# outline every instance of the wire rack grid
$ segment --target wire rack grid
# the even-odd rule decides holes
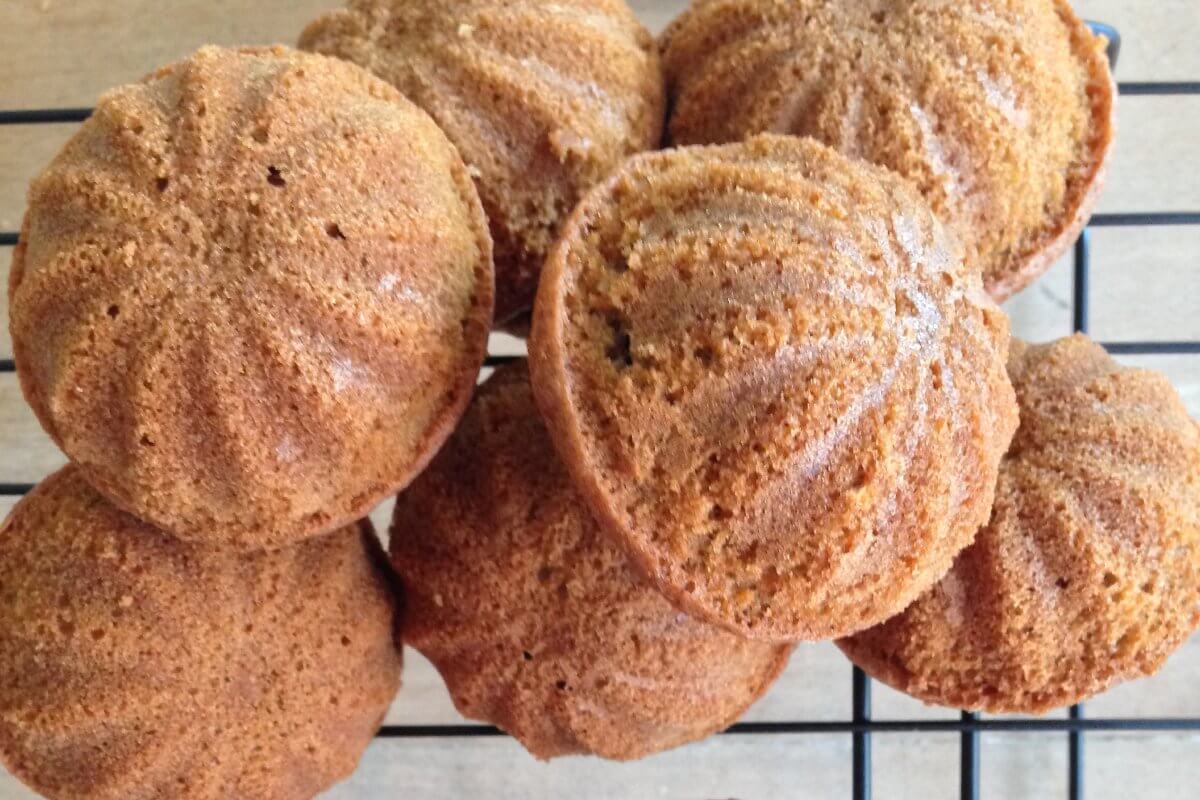
[[[1071,707],[1066,718],[1043,719],[982,717],[977,713],[962,711],[959,719],[928,720],[874,719],[871,713],[871,679],[857,667],[852,669],[852,703],[850,719],[841,721],[800,720],[738,723],[725,730],[722,735],[749,736],[840,734],[852,736],[852,800],[869,800],[872,796],[872,736],[911,733],[958,733],[960,737],[960,797],[964,800],[980,800],[981,735],[987,733],[1014,733],[1065,736],[1068,749],[1066,795],[1070,800],[1083,800],[1085,736],[1088,732],[1117,731],[1138,733],[1185,732],[1200,733],[1200,717],[1086,718],[1082,703]],[[1073,329],[1088,333],[1091,248],[1089,229],[1107,227],[1200,226],[1200,211],[1115,213],[1095,214],[1073,248]],[[444,725],[385,725],[376,736],[387,739],[499,737],[507,734],[492,726],[473,724]],[[84,121],[91,113],[91,108],[0,109],[0,125],[60,124]],[[1113,355],[1200,355],[1200,340],[1102,342],[1103,346]],[[1200,96],[1200,81],[1119,82],[1119,93],[1124,96]],[[1089,21],[1088,26],[1108,39],[1108,57],[1115,67],[1121,44],[1120,34],[1109,25]],[[0,495],[21,495],[33,489],[33,484],[0,483]],[[0,247],[18,244],[18,231],[0,231]],[[514,356],[489,356],[484,366],[495,366],[518,358]],[[0,360],[0,372],[13,372],[16,367],[11,359]]]

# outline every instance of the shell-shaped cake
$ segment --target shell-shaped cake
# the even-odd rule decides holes
[[[149,800],[153,798],[306,800],[350,774],[374,735],[398,687],[401,663],[394,641],[395,596],[382,551],[368,523],[356,524],[283,550],[242,555],[185,544],[115,508],[92,489],[73,466],[46,479],[16,506],[0,530],[0,733],[0,762],[38,793],[57,800]]]
[[[1099,195],[1114,136],[1115,89],[1100,37],[1093,36],[1064,0],[998,0],[986,3],[933,0],[698,0],[668,28],[661,41],[672,109],[669,137],[679,144],[720,143],[767,131],[812,136],[849,155],[887,166],[914,182],[944,221],[953,225],[994,298],[1001,301],[1029,284],[1069,248],[1088,218]]]
[[[1020,403],[1021,426],[1001,467],[993,518],[940,583],[901,614],[879,626],[838,643],[849,657],[873,676],[926,702],[991,712],[1038,712],[1078,702],[1124,680],[1150,675],[1200,626],[1200,430],[1165,377],[1153,371],[1120,367],[1098,345],[1079,335],[1045,345],[1027,346],[1014,340],[1009,369]]]
[[[603,178],[627,155],[659,146],[665,116],[663,77],[654,41],[623,0],[350,0],[346,9],[327,13],[308,26],[300,38],[300,47],[353,61],[385,79],[433,116],[470,166],[491,225],[496,261],[496,321],[503,323],[531,307],[543,261],[561,222],[586,188]]]
[[[440,445],[469,401],[490,328],[493,283],[487,223],[466,167],[431,119],[387,84],[352,64],[283,48],[234,50],[208,48],[101,98],[93,115],[31,186],[27,213],[10,276],[10,317],[15,358],[25,395],[47,431],[97,488],[122,508],[180,537],[247,549],[284,544],[352,522],[409,480]]]
[[[390,544],[393,562],[406,587],[403,639],[432,660],[446,682],[457,708],[466,716],[494,723],[512,734],[538,758],[590,752],[611,759],[632,759],[698,739],[728,726],[771,684],[786,662],[791,646],[750,641],[691,619],[675,609],[630,568],[622,551],[605,537],[574,490],[558,460],[537,411],[523,363],[500,368],[479,390],[459,429],[431,465],[398,499]]]
[[[635,157],[587,196],[570,218],[546,268],[535,309],[530,351],[534,390],[558,450],[585,499],[646,575],[685,611],[746,635],[775,640],[818,639],[856,631],[894,615],[938,580],[988,517],[998,464],[1016,426],[1015,402],[1005,371],[1009,325],[929,208],[908,184],[884,169],[853,161],[810,139],[763,135],[739,144],[686,148]]]

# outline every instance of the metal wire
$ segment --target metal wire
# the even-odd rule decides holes
[[[1084,230],[1074,247],[1073,314],[1073,326],[1075,331],[1087,334],[1089,327],[1090,306],[1089,301],[1090,296],[1089,289],[1091,244],[1089,231]],[[1068,735],[1068,800],[1083,800],[1083,768],[1084,736],[1082,730],[1071,730]],[[1082,705],[1076,704],[1069,709],[1069,717],[1070,721],[1080,721],[1082,717]]]
[[[852,735],[852,800],[870,800],[872,792],[871,739],[871,729],[855,731]],[[852,667],[852,716],[854,724],[867,725],[871,724],[871,681],[859,667]]]
[[[1068,734],[1069,748],[1068,773],[1068,795],[1071,800],[1082,800],[1084,791],[1084,747],[1083,730],[1073,730]],[[1083,707],[1081,703],[1071,707],[1069,711],[1069,718],[1074,721],[1083,720]]]
[[[1200,733],[1200,718],[1062,718],[1052,719],[1030,718],[991,718],[968,715],[954,719],[887,720],[867,719],[860,721],[810,721],[806,720],[749,722],[735,724],[723,731],[722,735],[748,736],[773,735],[905,734],[1004,733],[1008,734],[1053,735],[1075,732]],[[493,726],[477,724],[449,724],[445,725],[392,725],[383,727],[378,735],[387,738],[442,738],[508,736]]]
[[[964,800],[978,800],[980,791],[980,733],[972,728],[964,731],[960,736],[960,797]],[[978,721],[979,717],[977,713],[965,711],[961,713],[961,718],[964,723],[973,723]]]
[[[959,719],[929,720],[878,720],[871,716],[871,679],[856,667],[852,673],[852,700],[850,721],[794,721],[738,723],[722,733],[735,736],[829,734],[849,734],[852,738],[852,793],[855,800],[870,800],[872,792],[871,736],[875,734],[952,733],[960,734],[960,796],[965,800],[979,800],[983,733],[1068,734],[1068,797],[1072,800],[1084,799],[1084,751],[1086,731],[1161,732],[1200,732],[1200,718],[1085,718],[1081,704],[1072,707],[1066,719],[982,718],[976,713],[962,712]],[[496,737],[507,735],[493,726],[472,724],[446,725],[386,725],[377,733],[381,739]],[[1200,225],[1200,212],[1141,212],[1094,214],[1088,228],[1183,226]],[[1086,229],[1074,247],[1072,319],[1075,330],[1088,331],[1091,239]],[[90,108],[0,110],[0,125],[64,124],[81,122],[91,114]],[[1102,343],[1109,352],[1120,355],[1200,355],[1200,341],[1128,341]],[[1200,95],[1200,82],[1120,82],[1120,93],[1132,96],[1177,96]],[[1122,40],[1112,27],[1089,22],[1093,30],[1107,37],[1109,59],[1115,64]],[[33,489],[32,483],[0,483],[0,495],[19,496]],[[17,231],[0,232],[0,246],[15,246],[19,240]],[[493,367],[516,360],[519,356],[488,356],[484,366]],[[0,372],[14,372],[15,366],[12,358],[0,360]]]

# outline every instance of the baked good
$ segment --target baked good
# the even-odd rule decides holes
[[[534,404],[523,361],[500,368],[480,389],[457,432],[427,470],[398,498],[390,545],[393,562],[407,589],[403,639],[431,659],[446,681],[456,706],[465,716],[491,722],[515,735],[530,752],[542,759],[573,753],[594,753],[611,759],[632,759],[704,737],[729,725],[773,682],[787,660],[791,646],[749,641],[683,616],[634,573],[619,548],[606,539],[578,497],[557,459]]]
[[[1021,426],[1002,464],[992,519],[937,586],[894,619],[839,643],[848,656],[871,675],[926,702],[991,712],[1039,712],[1080,701],[1120,681],[1150,675],[1200,624],[1200,430],[1165,377],[1153,371],[1120,367],[1098,345],[1079,335],[1045,345],[1027,346],[1014,340],[1009,369],[1020,402]]]
[[[386,79],[433,116],[471,167],[494,238],[497,289],[496,320],[504,324],[531,306],[544,258],[554,240],[558,226],[585,189],[607,175],[627,155],[659,146],[665,114],[662,72],[653,39],[622,0],[349,0],[346,9],[325,14],[305,28],[299,46],[350,60]]]
[[[978,273],[965,265],[955,243],[916,192],[892,172],[847,158],[810,139],[763,135],[734,145],[683,148],[635,157],[579,204],[545,266],[529,345],[533,386],[556,448],[592,510],[645,574],[684,611],[747,636],[776,640],[821,639],[866,628],[895,614],[936,582],[987,519],[999,461],[1017,424],[1015,404],[1005,372],[1008,320],[983,293]]]
[[[917,184],[936,212],[953,226],[984,275],[985,286],[998,302],[1020,290],[1051,266],[1076,239],[1097,201],[1114,139],[1115,89],[1100,37],[1093,36],[1064,0],[1001,0],[986,3],[907,0],[880,4],[846,0],[697,0],[670,27],[661,40],[673,111],[669,124],[671,140],[681,144],[726,142],[764,131],[812,136],[852,156],[887,166]]]
[[[356,524],[283,550],[243,554],[188,545],[116,509],[89,486],[78,469],[69,466],[45,480],[15,507],[0,530],[0,743],[0,760],[17,777],[52,800],[226,799],[305,800],[350,774],[378,727],[398,687],[401,663],[393,636],[394,596],[384,557],[368,523]]]
[[[182,538],[248,549],[281,545],[352,522],[411,478],[444,440],[468,401],[485,351],[492,300],[490,246],[485,220],[466,168],[430,118],[381,81],[349,63],[280,48],[235,50],[207,47],[143,80],[104,94],[92,116],[30,187],[28,211],[13,261],[8,292],[14,353],[24,394],[48,432],[93,485],[122,508]]]

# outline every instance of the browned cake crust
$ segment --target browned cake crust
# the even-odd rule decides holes
[[[351,522],[410,479],[444,440],[468,401],[485,350],[492,303],[490,243],[482,210],[464,164],[430,118],[384,83],[349,63],[280,48],[235,51],[209,47],[136,83],[104,94],[95,112],[30,188],[28,214],[13,259],[9,290],[14,353],[25,395],[48,432],[98,489],[123,508],[182,538],[247,548],[280,545]]]
[[[992,712],[1040,712],[1079,701],[1123,680],[1151,675],[1200,624],[1200,432],[1166,378],[1156,372],[1122,368],[1086,337],[1076,336],[1038,347],[1014,342],[1009,367],[1021,408],[1021,426],[1002,465],[992,519],[942,582],[895,619],[838,643],[851,659],[875,677],[926,702]]]
[[[431,659],[445,679],[457,708],[466,716],[494,723],[513,734],[538,758],[589,752],[612,759],[633,759],[707,736],[729,725],[773,682],[785,663],[792,647],[749,641],[687,618],[637,577],[621,551],[604,537],[560,466],[537,413],[523,363],[501,368],[480,390],[459,429],[432,464],[399,498],[391,538],[392,559],[406,586],[405,640]]]
[[[88,486],[78,470],[70,466],[45,480],[15,507],[0,531],[0,762],[18,778],[53,800],[308,799],[351,773],[379,725],[399,685],[400,657],[394,642],[394,593],[382,552],[367,521],[280,551],[240,555],[184,544],[116,509]]]
[[[622,0],[349,0],[347,9],[322,15],[301,34],[300,47],[351,60],[382,76],[434,117],[472,169],[495,239],[497,284],[496,320],[503,323],[531,306],[543,262],[559,225],[585,189],[606,176],[627,155],[659,146],[665,116],[663,77],[653,39]]]
[[[1014,400],[1004,369],[1009,326],[916,191],[889,171],[850,160],[809,139],[762,135],[743,144],[681,149],[636,157],[588,195],[564,225],[563,236],[547,262],[534,315],[530,349],[535,393],[561,457],[598,517],[653,581],[683,610],[749,636],[775,640],[818,639],[860,630],[897,613],[940,578],[987,518],[999,461],[1017,424]]]
[[[669,124],[670,139],[681,144],[726,142],[764,131],[812,136],[850,155],[890,167],[916,183],[939,215],[954,227],[968,249],[969,259],[983,270],[986,288],[999,301],[1024,288],[1063,254],[1081,231],[1097,200],[1114,138],[1115,89],[1100,38],[1092,35],[1064,0],[994,0],[988,3],[911,0],[890,3],[837,0],[694,0],[690,9],[673,23],[661,40],[673,111]]]

